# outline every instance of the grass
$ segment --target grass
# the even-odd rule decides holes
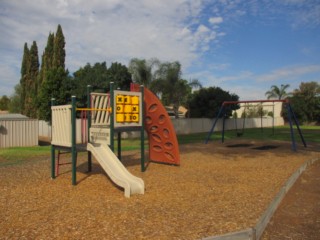
[[[0,149],[0,166],[5,166],[12,165],[21,164],[27,161],[31,161],[37,159],[42,156],[48,156],[50,153],[50,146],[36,146],[32,147],[16,147]]]
[[[4,166],[18,164],[37,159],[42,156],[50,156],[50,146],[36,146],[34,147],[19,147],[0,149],[0,166]],[[291,141],[290,128],[289,126],[283,126],[274,128],[274,133],[272,128],[263,128],[263,130],[259,129],[245,129],[244,133],[241,137],[237,137],[236,131],[234,130],[225,131],[225,140],[236,139],[266,140],[273,141],[271,140]],[[306,142],[313,142],[320,143],[320,126],[301,126],[302,133]],[[179,144],[204,143],[209,133],[195,133],[197,134],[178,135],[178,140]],[[136,150],[140,149],[140,139],[126,139],[121,141],[121,151]],[[215,132],[210,136],[210,140],[217,141],[221,139],[221,132]],[[297,142],[301,142],[297,131],[294,127],[295,138]],[[145,144],[145,149],[148,150],[148,142],[146,139]],[[117,150],[117,143],[115,140],[115,153]]]
[[[260,140],[270,140],[291,141],[291,134],[289,126],[281,126],[279,127],[275,127],[274,132],[272,128],[254,129],[245,129],[241,137],[237,137],[237,132],[234,130],[225,131],[225,140],[239,138],[245,139]],[[320,143],[320,126],[301,126],[301,131],[306,142],[316,142]],[[294,136],[297,142],[301,141],[300,134],[299,136],[298,131],[294,126]],[[221,132],[216,132],[211,135],[210,140],[214,139],[221,138]],[[238,132],[242,132],[239,129]]]

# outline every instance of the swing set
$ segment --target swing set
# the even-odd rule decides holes
[[[236,111],[233,116],[234,121],[234,125],[236,132],[236,136],[239,137],[243,136],[245,131],[246,121],[246,120],[252,113],[249,112],[251,107],[252,108],[258,107],[258,111],[257,109],[256,113],[260,116],[254,116],[254,118],[258,118],[259,117],[261,119],[260,124],[261,128],[261,132],[263,132],[263,118],[264,114],[263,107],[272,107],[272,112],[267,112],[269,113],[267,114],[271,113],[272,119],[272,135],[274,135],[274,128],[275,124],[274,120],[275,110],[275,103],[276,102],[272,101],[272,105],[263,105],[260,101],[260,105],[256,105],[248,104],[247,102],[245,103],[243,112],[241,114],[241,118],[239,119],[243,119],[239,127],[239,124],[237,120],[238,119]],[[259,109],[260,108],[261,106],[261,109]],[[241,126],[242,123],[242,128]]]
[[[292,145],[292,150],[295,151],[297,150],[296,145],[293,128],[293,122],[295,124],[304,147],[307,147],[306,143],[302,134],[298,121],[292,108],[288,99],[284,100],[262,100],[240,101],[225,101],[220,108],[217,116],[209,132],[205,141],[205,144],[207,144],[212,134],[217,123],[218,119],[222,117],[223,122],[222,127],[222,132],[221,141],[224,142],[225,127],[226,113],[227,109],[232,105],[241,103],[245,103],[245,109],[243,115],[242,129],[238,127],[237,119],[234,117],[234,121],[236,132],[237,137],[241,137],[244,133],[246,122],[246,114],[247,116],[246,109],[248,108],[248,104],[257,103],[272,103],[273,109],[273,119],[272,117],[273,123],[272,122],[273,130],[274,135],[274,103],[279,102],[284,103],[286,108],[288,112],[288,117],[290,128],[291,139]],[[261,131],[263,131],[263,115],[262,110],[260,114],[261,124]]]

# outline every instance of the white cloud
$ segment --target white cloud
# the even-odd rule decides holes
[[[216,71],[216,70],[220,71],[225,70],[229,68],[230,68],[230,64],[228,63],[218,63],[220,64],[212,63],[214,64],[209,64],[208,67],[210,70]]]
[[[187,79],[197,79],[201,82],[204,87],[220,87],[224,90],[230,92],[228,93],[237,94],[241,100],[249,100],[264,99],[264,94],[267,88],[266,89],[262,88],[259,84],[255,84],[254,77],[255,76],[252,72],[246,71],[239,72],[238,74],[222,75],[216,75],[210,71],[201,71],[191,74],[189,74]],[[217,66],[222,70],[227,68],[227,64],[226,66]]]
[[[238,95],[243,100],[265,99],[265,93],[270,87],[272,85],[290,84],[291,88],[294,89],[298,87],[301,82],[318,81],[319,79],[315,80],[318,75],[319,77],[320,69],[320,65],[293,66],[289,66],[278,69],[272,70],[269,72],[263,74],[259,74],[249,71],[241,71],[237,73],[230,73],[230,68],[228,64],[217,65],[213,64],[210,68],[210,70],[207,70],[190,73],[187,75],[187,79],[198,79],[204,87],[218,86],[225,90]]]
[[[240,99],[238,100],[264,100],[265,98],[265,93],[266,91],[260,87],[259,86],[251,85],[247,84],[249,85],[243,86],[236,86],[238,85],[229,86],[228,90],[230,93],[234,93],[238,95]]]
[[[210,19],[209,17],[209,22],[212,24],[219,24],[223,22],[223,18],[221,17],[211,17]]]
[[[0,96],[5,95],[9,96],[13,94],[13,88],[19,81],[19,77],[17,74],[17,70],[19,71],[21,69],[16,69],[14,66],[9,66],[4,64],[0,64],[0,83],[1,81],[0,88]],[[17,79],[15,84],[12,81],[12,79]]]
[[[238,72],[239,74],[229,73],[225,75],[212,75],[211,71],[220,70],[230,70],[231,66],[221,64],[220,60],[224,63],[229,50],[227,45],[231,41],[220,44],[222,37],[233,30],[234,23],[242,23],[252,17],[256,17],[262,22],[284,20],[294,24],[320,26],[320,5],[317,1],[297,0],[272,1],[246,0],[221,0],[212,2],[200,0],[164,0],[160,1],[140,0],[92,0],[88,1],[80,0],[1,0],[0,7],[0,64],[1,68],[0,77],[0,95],[5,94],[10,87],[18,83],[23,46],[26,41],[30,47],[33,40],[37,41],[40,59],[46,43],[49,32],[55,32],[58,24],[62,25],[66,41],[66,65],[72,73],[87,62],[92,63],[106,61],[108,65],[116,61],[127,64],[131,58],[135,57],[148,59],[156,57],[163,61],[180,61],[184,71],[191,71],[187,68],[193,65],[206,70],[195,74],[199,80],[206,80],[207,86],[236,81],[242,83],[249,79],[253,82],[254,78],[260,82],[279,81],[286,78],[290,79],[310,73],[319,72],[319,65],[303,66],[280,68],[268,73],[257,75],[253,74],[254,70]],[[217,48],[225,47],[224,52],[213,67],[210,55],[214,55]],[[296,64],[301,64],[299,59]]]
[[[293,66],[277,69],[269,73],[261,75],[256,77],[256,80],[260,82],[271,81],[283,80],[290,79],[295,79],[299,78],[304,75],[315,73],[320,73],[320,65],[308,65],[306,66]]]
[[[49,32],[55,32],[58,24],[61,24],[66,40],[66,66],[72,72],[85,64],[105,61],[109,64],[116,61],[127,64],[131,58],[135,57],[148,59],[156,57],[163,61],[180,61],[183,67],[187,67],[205,51],[209,48],[210,42],[216,38],[216,34],[207,27],[198,23],[195,29],[194,24],[197,20],[203,7],[202,1],[186,0],[167,0],[159,1],[139,0],[135,1],[125,0],[100,0],[86,1],[72,0],[68,1],[62,0],[33,0],[17,1],[5,0],[1,2],[0,15],[0,31],[2,36],[7,36],[0,38],[0,44],[2,48],[13,52],[20,62],[24,43],[31,45],[33,40],[37,42],[40,58],[46,44]],[[12,60],[0,50],[1,56],[0,63],[11,67],[20,68]],[[18,84],[19,73],[16,74],[11,81]]]
[[[252,72],[248,71],[243,71],[237,74],[231,75],[222,75],[218,76],[213,73],[214,72],[207,70],[203,70],[205,71],[201,71],[193,73],[188,75],[189,78],[194,79],[199,79],[204,86],[204,87],[215,86],[219,86],[223,84],[229,84],[231,81],[231,85],[235,83],[233,82],[238,82],[238,84],[242,84],[243,81],[252,80],[252,79],[254,75]],[[222,67],[227,67],[227,65],[223,66],[219,66]]]

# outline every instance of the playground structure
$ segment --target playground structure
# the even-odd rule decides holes
[[[59,170],[59,165],[63,165],[59,162],[60,154],[67,152],[71,152],[72,176],[72,184],[76,186],[76,171],[77,153],[81,151],[88,151],[88,173],[92,168],[92,154],[114,183],[123,188],[125,196],[128,197],[133,194],[144,194],[145,189],[143,180],[134,176],[125,168],[121,162],[121,132],[132,131],[140,131],[141,172],[146,171],[144,140],[144,131],[147,131],[149,142],[149,162],[156,162],[174,165],[180,165],[180,160],[178,144],[175,132],[170,119],[165,109],[158,98],[150,91],[142,86],[131,84],[131,91],[122,91],[113,89],[113,83],[110,84],[110,93],[91,93],[91,87],[88,85],[87,96],[87,108],[76,108],[76,97],[72,96],[72,104],[59,106],[54,106],[54,101],[52,101],[52,126],[51,159],[51,177],[54,179]],[[76,112],[81,110],[81,142],[76,142]],[[118,138],[118,157],[114,153],[114,136],[117,132]],[[56,163],[55,154],[58,149],[58,159]]]
[[[225,127],[225,123],[227,106],[234,104],[244,103],[245,104],[260,103],[262,106],[262,103],[273,103],[273,107],[275,102],[277,102],[284,103],[288,113],[288,117],[290,128],[291,141],[292,145],[292,150],[295,151],[297,150],[293,127],[293,120],[295,124],[304,147],[308,147],[305,141],[302,133],[297,119],[288,99],[284,100],[262,100],[240,101],[224,101],[220,108],[217,116],[209,132],[205,141],[205,144],[207,144],[210,138],[210,137],[213,133],[218,120],[222,117],[223,122],[222,125],[222,130],[221,141],[224,142]],[[238,137],[242,135],[243,135],[245,126],[245,117],[243,120],[242,128],[242,132],[238,132],[238,129],[237,124],[235,119],[235,124]],[[262,123],[262,110],[261,113],[261,132],[263,128]],[[273,134],[274,132],[274,123],[273,125]],[[274,111],[273,109],[273,113],[274,115]],[[273,119],[274,121],[274,116]]]
[[[272,129],[272,135],[274,135],[275,125],[284,124],[283,118],[281,116],[283,102],[264,102],[256,104],[257,103],[250,103],[244,102],[246,103],[240,103],[240,108],[232,111],[232,117],[234,121],[234,127],[236,131],[236,135],[239,137],[244,134],[245,128],[250,127],[248,128],[252,128],[260,126],[262,132],[264,124],[270,125],[271,123]],[[260,121],[257,120],[260,118]]]

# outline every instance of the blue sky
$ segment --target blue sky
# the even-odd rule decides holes
[[[14,86],[19,83],[21,61],[24,43],[31,45],[33,40],[37,41],[40,59],[46,43],[49,32],[55,32],[58,24],[61,24],[66,40],[66,66],[71,73],[88,63],[93,63],[106,61],[108,67],[113,62],[120,62],[126,65],[133,57],[149,59],[155,57],[162,61],[179,61],[183,68],[183,76],[186,80],[197,78],[205,87],[218,86],[232,93],[239,95],[241,100],[265,99],[264,93],[273,85],[290,84],[290,90],[297,88],[301,82],[315,81],[320,82],[320,0],[165,0],[160,1],[140,0],[95,0],[91,1],[71,0],[0,0],[0,96],[5,95],[10,96],[14,91]]]

